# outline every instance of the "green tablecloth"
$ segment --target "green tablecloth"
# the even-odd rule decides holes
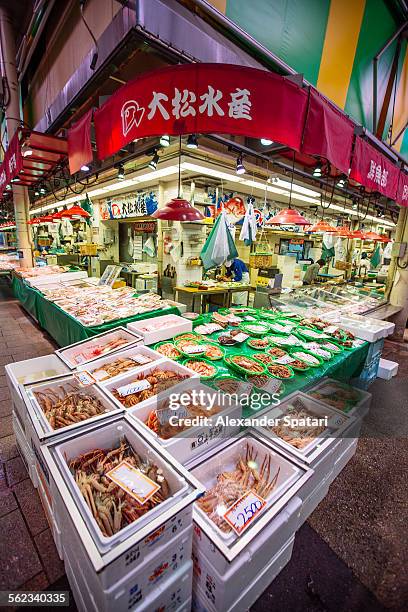
[[[365,363],[370,344],[366,342],[360,346],[351,350],[346,350],[332,357],[331,361],[325,361],[319,368],[310,368],[304,372],[296,371],[295,377],[291,379],[283,380],[284,390],[282,398],[296,391],[300,391],[316,383],[325,376],[329,376],[338,380],[349,383],[352,378],[358,377]],[[245,342],[231,347],[224,346],[226,355],[239,354],[253,355],[260,352],[252,349]],[[217,367],[219,376],[227,374],[240,378],[244,378],[229,368],[221,360],[213,362]],[[206,337],[209,341],[213,340],[224,332],[219,332]],[[211,314],[202,316],[202,322],[208,322],[211,318]],[[244,408],[244,416],[249,416],[254,410]]]
[[[13,293],[23,306],[39,324],[43,328],[55,339],[59,346],[63,347],[120,326],[125,326],[130,322],[154,317],[166,314],[179,314],[177,307],[170,307],[108,322],[102,325],[91,326],[87,327],[82,324],[55,304],[45,299],[42,293],[36,289],[30,287],[20,278],[13,276],[12,285]]]

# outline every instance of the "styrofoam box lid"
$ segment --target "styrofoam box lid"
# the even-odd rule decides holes
[[[220,450],[216,449],[203,457],[199,465],[191,469],[192,474],[209,490],[216,484],[218,474],[234,471],[239,458],[245,458],[248,444],[257,453],[256,462],[260,468],[265,457],[271,456],[270,481],[279,472],[277,482],[275,487],[266,498],[268,508],[239,536],[233,531],[226,533],[222,531],[200,507],[196,502],[195,507],[195,515],[201,517],[205,525],[204,530],[207,536],[213,540],[218,540],[227,550],[232,548],[234,544],[246,534],[255,533],[254,526],[268,509],[273,507],[275,503],[303,476],[307,467],[303,468],[285,453],[281,454],[273,444],[266,444],[252,433],[245,433]],[[292,494],[287,501],[296,494],[294,490]]]
[[[33,425],[40,440],[59,434],[79,428],[94,422],[103,420],[108,414],[121,412],[102,391],[97,385],[82,387],[76,381],[72,373],[51,378],[40,382],[20,385],[20,389]],[[98,399],[105,408],[105,412],[101,414],[65,427],[53,429],[50,423],[46,417],[35,395],[35,392],[44,392],[47,390],[57,390],[61,388],[67,389],[72,383],[74,388],[77,388],[78,393],[83,393],[89,395]]]
[[[137,321],[131,322],[127,324],[127,328],[141,334],[152,333],[175,326],[181,325],[185,326],[190,322],[177,314],[168,314],[146,319],[142,319]]]
[[[122,350],[132,344],[142,342],[142,337],[134,332],[124,327],[120,326],[110,330],[73,344],[55,351],[58,356],[67,364],[70,369],[74,369],[80,365],[88,363],[108,354]],[[115,341],[123,339],[127,342],[115,346]],[[104,350],[107,352],[96,354],[91,352],[95,350]],[[111,343],[111,348],[106,351],[106,344]]]
[[[18,390],[20,384],[27,384],[31,382],[35,382],[71,372],[65,364],[56,354],[51,354],[21,361],[12,363],[5,366],[6,375],[10,380],[12,385]]]
[[[390,360],[380,358],[379,367],[380,368],[384,370],[389,372],[396,373],[398,370],[399,364]]]
[[[171,462],[165,459],[147,439],[142,438],[141,434],[128,422],[123,418],[102,425],[96,429],[86,430],[54,445],[53,453],[62,478],[66,484],[75,503],[86,524],[88,530],[99,551],[103,554],[125,540],[129,535],[145,526],[158,514],[165,520],[164,513],[180,498],[188,492],[189,485],[180,473],[172,466]],[[171,496],[134,522],[128,525],[112,536],[106,538],[100,530],[76,483],[73,475],[68,466],[69,461],[95,449],[112,449],[118,447],[124,436],[142,460],[149,460],[162,469],[171,491]]]

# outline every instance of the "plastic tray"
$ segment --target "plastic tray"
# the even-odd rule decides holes
[[[161,357],[165,357],[169,359],[171,359],[175,361],[179,361],[183,356],[181,352],[175,345],[171,340],[167,340],[155,344],[153,347],[161,356]],[[170,344],[180,354],[176,357],[170,357],[159,351],[158,352],[159,347],[166,344],[168,345]]]
[[[163,359],[163,355],[143,345],[137,345],[120,352],[110,354],[109,356],[97,359],[87,364],[78,366],[77,371],[86,371],[92,374],[97,380],[98,384],[102,385],[123,375],[123,372],[115,376],[102,381],[97,378],[94,374],[95,371],[102,368],[106,364],[111,363],[118,359],[127,357],[132,358],[132,357],[137,358],[138,355],[149,357],[153,361],[146,364],[138,364],[136,360],[134,367],[126,371],[126,373],[135,372],[143,369],[148,366],[152,365],[159,360]]]
[[[189,362],[203,362],[215,369],[214,370],[214,373],[210,375],[207,376],[198,374],[198,373],[193,370],[190,370],[199,376],[201,380],[210,380],[217,376],[218,372],[218,368],[215,362],[210,360],[205,359],[200,357],[194,358],[190,356],[188,358],[183,361],[183,365],[187,368],[190,369],[188,365]]]
[[[297,359],[302,360],[304,360],[300,357],[295,355],[294,353],[304,353],[309,354],[319,361],[319,363],[317,364],[313,364],[310,362],[305,361],[309,367],[316,368],[321,367],[324,363],[322,359],[311,352],[301,347],[298,347],[291,351],[290,355]]]
[[[224,358],[224,361],[227,366],[241,374],[249,376],[256,375],[260,375],[266,372],[266,366],[258,360],[250,356],[246,355],[241,355],[243,357],[247,358],[255,362],[259,366],[263,367],[263,371],[253,372],[247,369],[238,365],[231,361],[231,357],[241,356],[238,353]]]
[[[170,314],[132,322],[127,324],[127,328],[131,331],[140,335],[143,339],[145,344],[149,345],[172,338],[176,335],[185,332],[192,332],[192,322],[180,316],[174,314]],[[161,324],[164,326],[157,329],[147,330],[150,324],[152,326],[155,324]]]

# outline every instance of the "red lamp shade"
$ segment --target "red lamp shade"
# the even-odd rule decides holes
[[[337,232],[340,237],[350,238],[352,235],[352,233],[348,227],[344,225],[338,228],[337,227]]]
[[[73,218],[71,219],[84,217],[85,218],[89,218],[91,215],[81,207],[75,204],[70,208],[66,210],[61,211],[61,213],[55,213],[57,214],[53,216],[55,217],[60,218]]]
[[[364,238],[365,240],[378,241],[382,238],[381,237],[378,233],[370,231],[364,235]]]
[[[189,221],[196,221],[204,219],[204,216],[186,200],[181,198],[174,198],[162,208],[156,210],[152,215],[154,218],[162,220],[168,220],[184,222]]]
[[[44,215],[39,218],[39,222],[42,223],[52,223],[54,219],[53,215]]]
[[[306,219],[295,209],[286,208],[280,211],[277,214],[266,221],[266,225],[301,225],[303,226],[310,225],[310,222]]]
[[[359,239],[364,240],[365,236],[365,235],[361,230],[357,230],[353,232],[352,231],[351,237],[354,239]]]
[[[320,221],[312,226],[308,231],[312,232],[313,233],[336,233],[338,229],[332,226],[324,220],[320,220]]]
[[[35,225],[40,224],[40,217],[35,217],[28,221],[27,220],[27,224],[31,225]]]
[[[379,241],[383,243],[387,243],[392,242],[392,239],[390,238],[385,234],[379,234]]]

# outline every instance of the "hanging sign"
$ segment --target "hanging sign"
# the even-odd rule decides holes
[[[93,111],[92,107],[84,116],[70,128],[67,130],[67,135],[69,166],[70,173],[71,175],[79,171],[83,165],[85,165],[92,161],[93,157],[91,138],[91,124]]]
[[[400,172],[398,186],[396,201],[403,206],[408,207],[408,174],[401,170]]]
[[[146,199],[147,194],[132,194],[132,195],[121,197],[108,198],[100,202],[100,215],[103,220],[128,218],[129,217],[147,216]]]
[[[168,67],[142,75],[121,87],[94,115],[95,132],[99,159],[104,159],[134,140],[143,137],[192,133],[224,133],[271,139],[299,151],[305,118],[308,93],[293,82],[278,75],[262,70],[235,65],[195,63]]]
[[[3,162],[0,167],[0,198],[6,189],[6,186],[11,184],[12,179],[16,177],[19,174],[23,167],[23,159],[21,153],[21,147],[19,137],[19,131],[17,130],[11,140],[5,153]]]
[[[384,195],[394,200],[396,199],[399,174],[399,169],[389,160],[366,141],[358,136],[355,141],[350,177],[351,178],[370,190],[379,192]]]

